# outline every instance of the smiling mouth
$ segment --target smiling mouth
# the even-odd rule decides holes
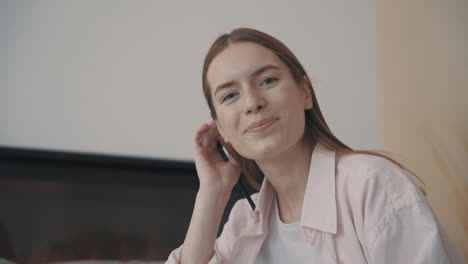
[[[270,120],[261,124],[248,129],[247,131],[246,129],[246,133],[257,133],[265,131],[269,128],[273,126],[278,120],[279,119],[273,119],[271,120]]]

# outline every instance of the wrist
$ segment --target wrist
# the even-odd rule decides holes
[[[201,198],[211,199],[214,201],[227,202],[230,198],[232,190],[233,189],[223,188],[218,188],[211,186],[206,186],[200,185],[197,196]]]

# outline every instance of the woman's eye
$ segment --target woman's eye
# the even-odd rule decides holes
[[[232,98],[237,94],[233,93],[228,93],[227,95],[222,98],[222,102],[223,102]]]
[[[268,85],[272,83],[277,81],[278,79],[273,77],[270,77],[266,78],[266,79],[262,81],[260,85],[262,86],[263,85]]]

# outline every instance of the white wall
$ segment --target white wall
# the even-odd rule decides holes
[[[0,145],[35,148],[164,158],[191,159],[191,141],[194,130],[203,122],[209,121],[208,109],[203,98],[201,84],[201,73],[203,58],[213,40],[219,35],[240,26],[260,29],[280,39],[294,51],[311,76],[324,114],[336,135],[351,146],[363,149],[376,149],[380,148],[376,45],[375,4],[372,0],[344,1],[248,1],[124,1],[0,1]]]

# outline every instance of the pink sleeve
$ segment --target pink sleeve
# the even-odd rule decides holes
[[[221,235],[217,239],[215,243],[213,256],[207,264],[223,264],[231,262],[230,255],[234,243],[234,239],[241,228],[245,223],[245,219],[250,209],[249,205],[246,199],[242,199],[237,201],[234,206],[229,215],[229,219],[224,226]],[[164,263],[169,264],[179,264],[179,263],[183,246],[182,244],[181,246],[171,252],[168,258],[168,260]]]
[[[180,246],[180,247],[172,251],[169,256],[165,264],[179,264],[182,249],[183,245]],[[220,238],[218,238],[215,245],[214,255],[213,256],[208,263],[209,264],[219,264],[226,263],[220,254],[220,252],[217,248],[217,244],[218,244]]]
[[[385,220],[385,224],[376,238],[370,246],[371,256],[371,263],[380,263],[384,264],[388,263],[439,264],[461,264],[466,263],[457,249],[438,222],[429,205],[424,201],[419,201],[408,205],[397,210]]]

